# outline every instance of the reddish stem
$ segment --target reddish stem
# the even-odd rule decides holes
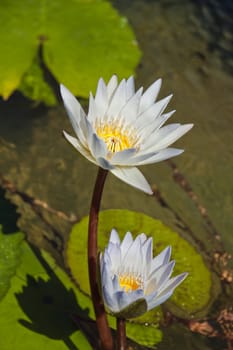
[[[125,319],[119,318],[117,318],[117,350],[126,350],[127,346],[126,337],[126,330]]]
[[[101,343],[101,349],[106,350],[113,350],[113,341],[111,331],[108,324],[103,302],[99,291],[98,280],[98,247],[97,240],[98,236],[97,232],[98,222],[98,218],[102,194],[105,181],[108,171],[101,168],[99,168],[93,193],[91,204],[89,217],[88,238],[88,258],[89,278],[92,300],[94,308],[96,319],[97,327]]]

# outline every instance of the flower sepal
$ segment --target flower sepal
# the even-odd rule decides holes
[[[114,316],[118,318],[129,319],[138,317],[142,315],[147,312],[147,308],[148,308],[146,300],[143,298],[141,298],[132,303],[123,309],[119,312],[115,313],[113,313]]]

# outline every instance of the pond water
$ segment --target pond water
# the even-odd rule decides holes
[[[172,92],[174,96],[169,108],[178,110],[171,121],[195,123],[194,129],[176,143],[178,147],[184,147],[185,153],[172,161],[143,167],[142,171],[150,182],[158,189],[163,201],[142,194],[109,175],[102,202],[102,208],[124,208],[143,212],[159,219],[191,241],[205,256],[208,264],[211,264],[211,257],[215,251],[221,249],[233,254],[232,216],[233,208],[233,104],[232,95],[233,91],[232,20],[233,5],[231,1],[140,1],[113,1],[114,6],[126,17],[132,26],[143,54],[141,62],[136,72],[136,85],[145,87],[160,77],[164,78],[160,98]],[[17,186],[20,191],[43,201],[56,210],[80,218],[88,213],[91,193],[97,169],[73,150],[61,136],[62,129],[72,132],[62,104],[55,108],[36,107],[16,93],[9,101],[0,103],[0,111],[2,120],[0,134],[0,173]],[[35,212],[18,197],[14,196],[10,199],[20,206],[19,211],[22,215],[19,221],[23,231],[30,232],[29,239],[39,245],[52,250],[59,260],[61,256],[48,244],[51,240],[55,241],[58,251],[63,249],[63,241],[67,239],[71,224],[70,221],[49,213],[45,215],[46,220],[41,222]],[[192,333],[180,325],[175,325],[165,331],[167,335],[157,349],[221,349],[224,345],[202,336]],[[174,181],[173,165],[180,176],[184,181]],[[224,295],[222,302],[228,305],[233,303]],[[62,239],[56,236],[55,230],[62,232]],[[47,224],[53,225],[54,229],[49,230]]]

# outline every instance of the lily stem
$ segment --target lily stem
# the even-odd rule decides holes
[[[125,319],[119,318],[117,318],[117,350],[126,350],[127,346],[126,337],[126,328]]]
[[[89,216],[88,239],[88,260],[89,278],[92,300],[94,308],[96,319],[97,327],[100,339],[101,345],[101,349],[106,350],[114,350],[113,341],[111,331],[108,324],[103,302],[99,291],[98,280],[98,231],[97,233],[98,225],[98,219],[101,199],[104,185],[108,171],[101,168],[99,168],[93,193],[90,210]]]

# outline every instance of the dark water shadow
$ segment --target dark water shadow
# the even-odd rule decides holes
[[[0,189],[0,221],[2,228],[2,232],[5,234],[9,234],[18,231],[17,225],[17,221],[19,217],[19,215],[16,211],[17,207],[8,200],[5,197],[6,191],[1,188]]]
[[[15,296],[20,307],[30,320],[30,322],[24,319],[20,319],[18,320],[21,325],[36,333],[41,334],[51,339],[63,341],[69,350],[77,350],[78,348],[69,337],[78,329],[82,330],[77,326],[77,322],[73,323],[72,316],[74,314],[76,319],[81,319],[85,324],[92,321],[88,318],[89,312],[88,308],[83,309],[78,303],[78,301],[72,289],[68,290],[64,286],[54,272],[41,255],[39,251],[34,248],[33,250],[40,262],[42,264],[50,278],[47,281],[42,278],[35,278],[31,275],[27,275],[27,285],[23,287],[22,293],[16,293]],[[85,329],[81,331],[85,334]],[[91,339],[86,338],[91,342]]]
[[[233,4],[232,0],[221,0],[223,1],[215,0],[192,0],[195,9],[196,15],[199,20],[201,27],[205,31],[208,45],[208,50],[212,53],[216,54],[220,57],[222,64],[222,68],[229,73],[233,75]]]

